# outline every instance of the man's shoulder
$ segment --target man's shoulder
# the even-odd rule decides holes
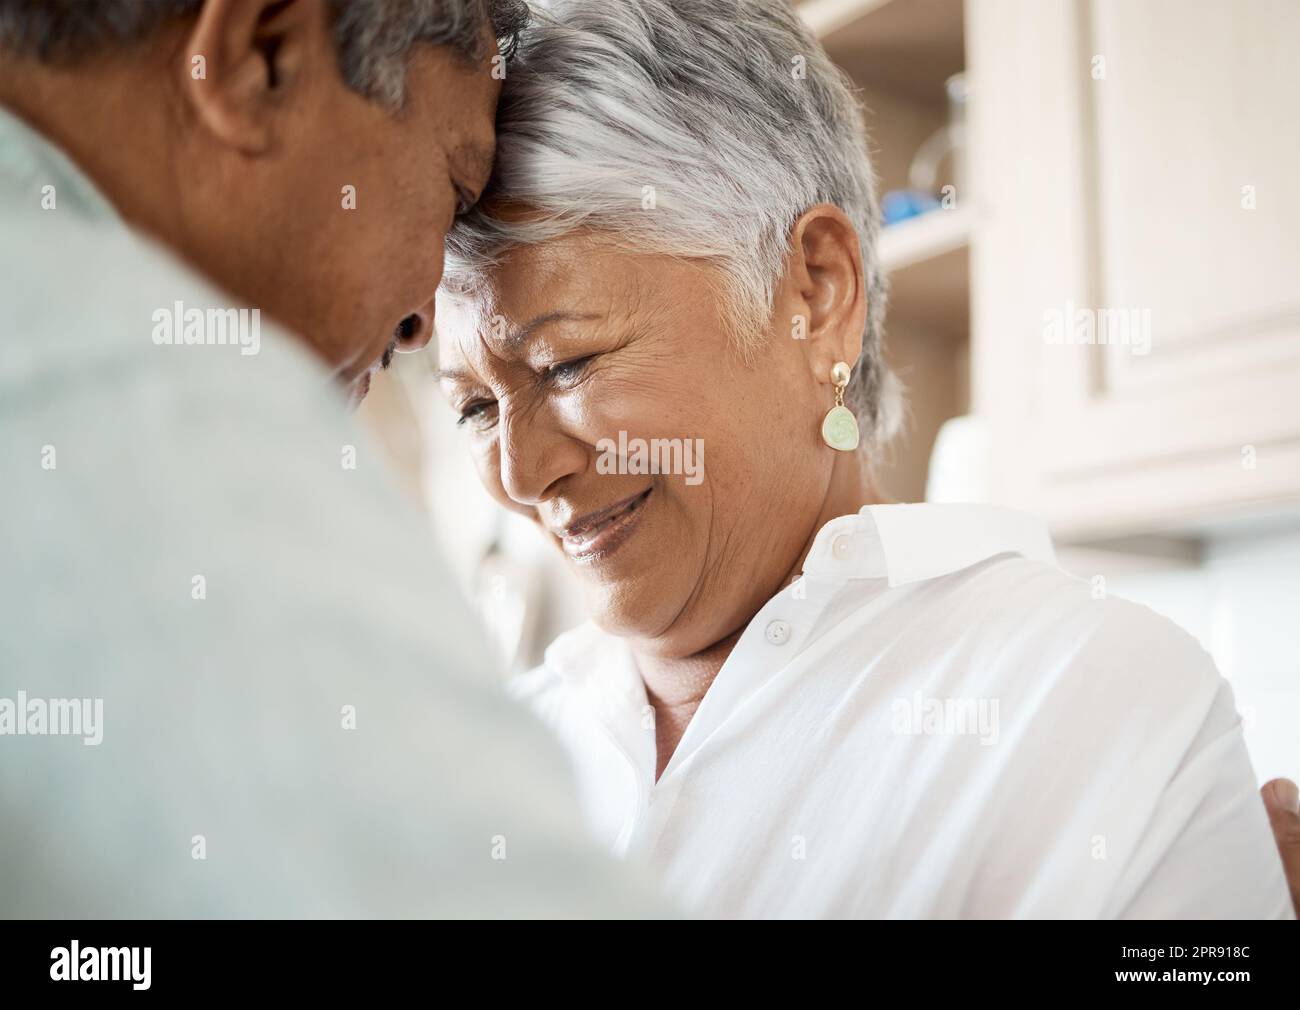
[[[11,556],[38,571],[82,563],[79,591],[86,598],[104,598],[136,615],[178,619],[195,637],[227,651],[248,650],[258,638],[299,639],[304,653],[317,648],[306,634],[340,640],[339,653],[360,664],[382,628],[387,651],[428,643],[429,613],[457,614],[457,605],[439,579],[433,544],[417,512],[401,497],[378,450],[346,412],[343,398],[304,344],[262,319],[258,354],[244,354],[240,345],[160,343],[154,340],[155,314],[229,308],[230,299],[154,243],[112,225],[69,216],[57,223],[59,242],[36,242],[26,256],[12,234],[0,242],[0,272],[12,266],[13,297],[0,304],[0,463],[12,477],[5,499],[13,517],[0,536]],[[190,613],[172,614],[172,586],[184,586],[183,600],[204,600],[205,622]],[[458,654],[450,665],[482,670],[487,662]],[[244,628],[242,640],[223,633],[225,625]],[[45,529],[60,529],[57,539],[37,535]]]
[[[0,272],[6,279],[0,318],[6,336],[0,362],[0,386],[58,392],[62,389],[86,390],[86,383],[70,381],[84,373],[115,382],[164,376],[172,383],[184,382],[196,389],[238,382],[255,395],[258,379],[274,384],[280,396],[293,395],[295,387],[327,391],[325,372],[305,347],[254,306],[244,305],[203,278],[158,244],[117,224],[50,212],[46,224],[26,213],[0,243]]]

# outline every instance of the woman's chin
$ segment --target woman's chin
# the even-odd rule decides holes
[[[626,638],[654,638],[671,625],[682,605],[673,602],[676,596],[663,585],[662,574],[654,569],[665,564],[665,558],[661,553],[647,568],[616,580],[583,580],[587,610],[596,624],[608,634]]]
[[[561,549],[583,589],[587,611],[603,631],[620,637],[653,638],[672,626],[688,604],[696,580],[686,574],[695,569],[691,541],[667,499],[656,489],[627,517],[606,530],[598,541],[573,545],[561,540]]]

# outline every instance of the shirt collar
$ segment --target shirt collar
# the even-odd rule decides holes
[[[888,587],[896,587],[957,572],[1003,553],[1056,565],[1055,554],[1044,522],[1029,514],[990,504],[943,504],[867,505],[857,513],[832,519],[817,533],[802,570],[823,586],[852,579],[886,579]],[[626,641],[604,633],[592,620],[558,637],[546,650],[546,665],[568,677],[592,677],[594,669],[591,658],[594,651],[616,647],[618,676],[612,680],[603,667],[599,681],[631,698],[643,689]]]
[[[76,164],[59,148],[5,107],[0,105],[0,180],[8,192],[5,197],[28,201],[31,208],[40,208],[44,186],[54,186],[58,212],[70,211],[88,220],[120,224],[120,217],[110,203]]]
[[[1055,565],[1055,554],[1044,522],[1030,515],[1004,507],[980,504],[897,504],[864,506],[857,514],[832,519],[818,533],[804,564],[804,575],[838,578],[885,578],[891,588],[950,574],[1005,552]]]

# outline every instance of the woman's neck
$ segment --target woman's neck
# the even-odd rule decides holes
[[[646,687],[648,699],[655,712],[656,742],[656,781],[662,773],[704,697],[754,614],[749,614],[739,626],[709,646],[690,655],[673,657],[633,650],[639,672]],[[779,583],[784,588],[802,573],[804,562],[818,533],[827,522],[842,515],[855,513],[864,506],[885,501],[877,493],[862,457],[857,453],[838,455],[829,486],[816,519],[808,530],[805,542]]]

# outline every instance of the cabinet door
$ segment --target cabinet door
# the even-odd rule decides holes
[[[1060,532],[1120,532],[1277,503],[1300,504],[1300,83],[1300,5],[1292,0],[976,0],[969,6],[972,170],[983,215],[973,256],[975,406],[994,423],[998,496],[1044,512]]]

